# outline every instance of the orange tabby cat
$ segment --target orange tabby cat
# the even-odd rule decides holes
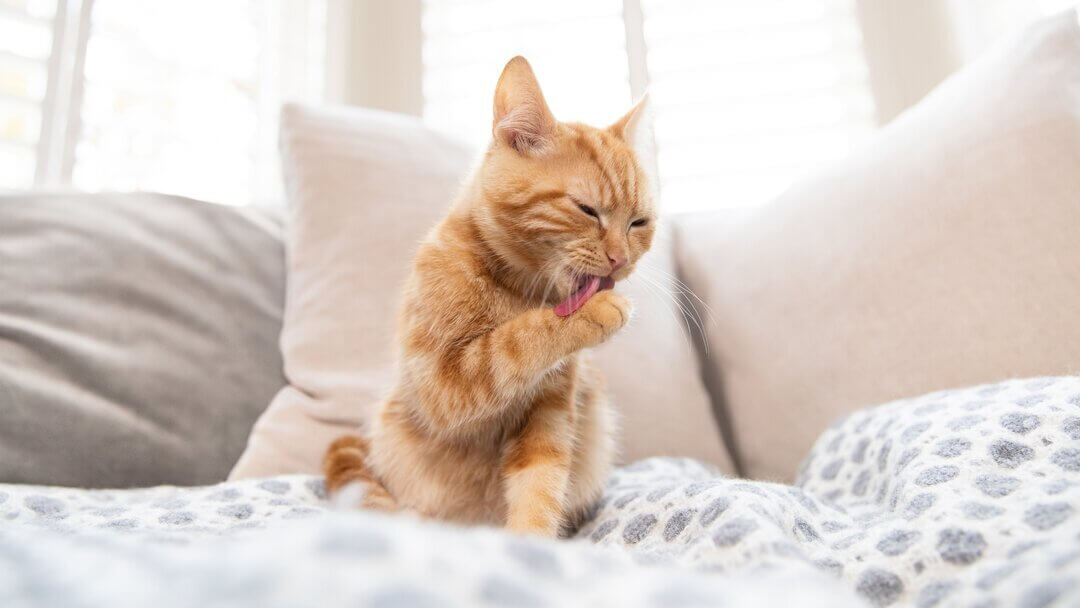
[[[606,130],[554,120],[528,62],[517,56],[507,64],[498,82],[494,104],[494,138],[481,164],[440,224],[421,243],[405,293],[399,328],[398,384],[373,421],[367,437],[343,437],[330,446],[323,463],[331,492],[351,482],[365,482],[364,506],[388,510],[404,509],[455,522],[498,524],[515,531],[554,536],[598,498],[613,457],[613,417],[597,375],[581,353],[620,330],[632,314],[630,302],[610,289],[628,275],[652,241],[655,219],[652,197],[632,148],[642,103]]]

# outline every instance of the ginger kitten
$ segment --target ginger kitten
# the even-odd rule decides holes
[[[467,182],[446,217],[421,243],[405,291],[398,332],[399,356],[396,386],[373,420],[366,437],[342,437],[330,446],[323,463],[331,493],[351,482],[364,482],[363,506],[386,510],[408,509],[425,516],[459,522],[503,525],[514,531],[555,536],[598,499],[613,458],[613,415],[597,375],[582,352],[605,341],[625,324],[631,315],[631,303],[610,289],[629,274],[654,237],[655,212],[649,188],[633,149],[642,103],[606,130],[554,120],[527,60],[517,56],[506,65],[495,92],[493,138],[480,167]]]

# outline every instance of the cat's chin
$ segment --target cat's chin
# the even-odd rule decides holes
[[[556,305],[554,311],[557,316],[564,317],[571,315],[583,306],[597,292],[614,288],[614,280],[611,276],[582,275],[575,280],[572,291],[563,301]]]

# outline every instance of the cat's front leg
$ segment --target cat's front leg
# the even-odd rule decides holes
[[[600,344],[621,328],[630,318],[632,307],[628,300],[610,290],[595,295],[574,314],[564,318],[556,316],[552,309],[531,309],[504,323],[490,332],[475,337],[463,344],[424,356],[414,356],[413,360],[424,365],[417,374],[429,380],[418,384],[420,412],[428,423],[428,430],[436,433],[460,436],[505,416],[507,409],[530,397],[547,376],[569,357],[583,349]]]
[[[598,452],[608,456],[610,437],[594,434],[577,438],[577,375],[582,367],[575,356],[556,371],[545,388],[532,402],[521,434],[507,445],[502,464],[507,510],[506,528],[513,531],[551,537],[556,536],[566,522],[571,471],[574,465],[575,451],[592,454]],[[547,328],[555,331],[546,347],[556,353],[575,353],[581,349],[599,344],[625,325],[631,314],[631,306],[628,300],[612,292],[606,291],[594,296],[573,317],[557,319],[553,326],[549,317],[542,318]],[[595,442],[599,445],[581,446],[574,445],[579,440]],[[591,402],[598,397],[591,394],[585,398]],[[588,403],[587,407],[593,408],[596,404]]]
[[[575,440],[574,434],[575,424],[574,389],[576,365],[572,363],[559,370],[551,383],[534,401],[528,413],[524,427],[518,436],[507,443],[504,450],[501,467],[507,511],[506,528],[512,531],[555,538],[564,524]]]

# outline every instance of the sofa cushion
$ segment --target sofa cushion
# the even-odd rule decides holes
[[[687,282],[711,305],[714,319],[707,333],[712,349],[707,372],[734,435],[733,450],[744,472],[754,477],[790,480],[814,438],[833,419],[860,406],[946,388],[990,382],[1013,377],[1080,373],[1080,33],[1072,11],[1036,25],[953,77],[843,163],[789,190],[769,205],[745,213],[687,217],[679,226],[679,261]]]
[[[393,336],[399,296],[420,239],[445,213],[473,156],[468,150],[431,130],[414,118],[361,109],[320,109],[291,105],[283,110],[281,126],[282,156],[291,212],[287,230],[288,280],[284,327],[281,340],[288,384],[275,398],[254,429],[247,449],[231,474],[233,478],[318,471],[327,444],[340,435],[354,433],[379,404],[394,380]],[[597,361],[605,373],[613,400],[623,419],[622,453],[625,460],[655,455],[689,455],[731,469],[688,340],[668,302],[646,291],[647,282],[626,287],[636,298],[638,316],[622,334],[597,353]],[[674,265],[669,239],[661,238],[643,266],[654,266],[652,281],[672,293]]]
[[[284,275],[279,221],[269,215],[163,195],[56,195],[0,196],[0,481],[92,487],[207,483],[222,479],[243,448],[247,432],[266,402],[284,383],[277,341],[281,318]]]

